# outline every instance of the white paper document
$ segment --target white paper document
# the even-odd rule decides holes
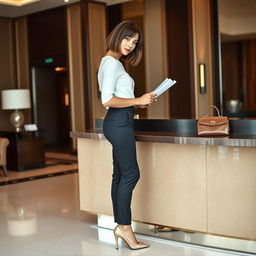
[[[156,94],[156,97],[160,96],[160,95],[173,86],[176,82],[176,81],[169,78],[167,78],[152,92]]]

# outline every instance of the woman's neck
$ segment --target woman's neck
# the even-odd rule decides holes
[[[113,50],[109,50],[107,51],[105,56],[110,56],[118,60],[121,58],[122,54],[112,51]]]

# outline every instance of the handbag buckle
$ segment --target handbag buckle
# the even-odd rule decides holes
[[[210,124],[214,125],[215,123],[216,125],[216,121],[212,120],[211,119]]]

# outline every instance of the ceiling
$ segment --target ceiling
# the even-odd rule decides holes
[[[255,39],[256,31],[256,0],[218,0],[219,24],[219,29],[221,33],[226,35],[222,37],[224,41],[236,40],[244,40]]]
[[[224,17],[227,18],[233,19],[234,18],[242,18],[255,17],[256,15],[256,0],[219,0],[218,2],[219,10],[219,14]]]
[[[68,0],[70,1],[66,2],[63,0],[0,0],[0,17],[8,17],[13,18],[22,16],[41,11],[53,8],[71,4],[76,2],[80,2],[80,0]],[[96,0],[99,2],[103,2],[107,4],[105,5],[112,5],[124,2],[130,1],[132,0]]]

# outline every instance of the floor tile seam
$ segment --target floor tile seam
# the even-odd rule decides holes
[[[19,177],[7,180],[4,180],[0,181],[0,183],[3,182],[9,182],[28,179],[32,180],[38,178],[38,179],[48,176],[50,177],[55,175],[57,176],[61,176],[62,173],[63,175],[67,173],[68,172],[76,172],[77,170],[77,168],[71,168],[73,169],[64,170],[58,171],[58,170],[50,172],[46,172],[45,174],[37,174],[39,175],[35,174],[34,176],[27,176]]]
[[[61,215],[58,214],[60,213],[55,213],[57,212],[54,213],[50,215],[43,215],[40,217],[40,221],[47,221],[51,220],[56,221],[56,219],[59,220],[67,222],[69,222],[68,226],[72,225],[74,226],[76,225],[80,225],[85,223],[86,226],[88,224],[83,220],[82,220],[75,216],[76,213],[75,212],[73,216]]]
[[[74,165],[75,166],[79,164],[75,161],[74,162],[64,163],[65,162],[54,163],[46,164],[45,167],[38,169],[40,168],[34,169],[30,169],[22,171],[20,171],[17,173],[23,173],[36,171],[37,172],[41,171],[45,171],[45,169],[52,169],[53,167],[56,168],[70,167]],[[14,174],[18,172],[17,171],[13,170],[8,170],[8,172],[12,173],[14,176]],[[7,178],[6,176],[2,175],[1,174],[0,179]],[[0,170],[1,172],[1,168]]]
[[[57,172],[52,173],[48,173],[41,175],[33,176],[18,178],[10,180],[2,181],[0,182],[0,186],[13,185],[20,183],[21,183],[38,180],[47,178],[51,178],[64,175],[68,175],[73,174],[78,172],[78,169],[76,168],[74,169],[73,169]]]
[[[46,256],[49,252],[58,242],[59,241],[64,237],[68,230],[70,230],[71,226],[73,226],[73,223],[70,223],[61,233],[58,237],[59,238],[56,238],[54,242],[44,251],[43,252]]]
[[[0,183],[2,182],[6,182],[6,183],[18,180],[25,179],[32,179],[37,177],[50,175],[54,174],[59,173],[70,171],[77,169],[78,166],[74,165],[70,165],[72,166],[64,166],[67,168],[63,168],[63,166],[60,166],[60,168],[56,168],[52,169],[49,168],[48,170],[44,172],[45,171],[35,171],[35,173],[30,173],[32,172],[27,173],[27,176],[26,174],[16,175],[14,174],[7,177],[0,177]]]

